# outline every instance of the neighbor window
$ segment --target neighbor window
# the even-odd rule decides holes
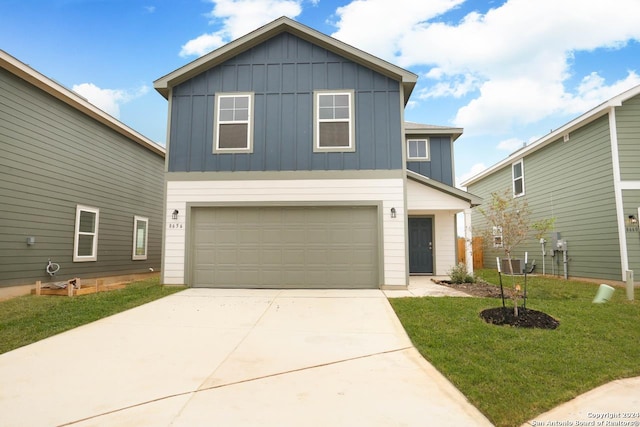
[[[253,93],[239,93],[237,94],[217,94],[215,104],[215,135],[214,152],[223,153],[252,152]]]
[[[133,245],[133,253],[132,260],[146,260],[147,258],[148,227],[148,218],[136,216],[134,218]]]
[[[97,261],[97,245],[99,217],[99,209],[78,205],[76,211],[75,231],[74,240],[74,253],[73,262],[93,261]]]
[[[407,141],[407,156],[408,160],[429,160],[428,139],[412,139]]]
[[[524,171],[523,160],[520,160],[512,165],[513,192],[514,197],[522,196],[525,192],[524,179]]]
[[[498,226],[493,226],[492,228],[493,242],[493,247],[496,248],[502,248],[503,246],[503,240],[502,227]]]
[[[346,91],[344,92],[316,92],[314,95],[315,99],[314,104],[314,151],[336,151],[340,152],[349,151],[355,151],[354,125],[353,122],[353,102],[354,95],[352,91]]]

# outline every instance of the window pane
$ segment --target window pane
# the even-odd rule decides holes
[[[348,107],[349,105],[349,96],[345,94],[341,95],[334,95],[334,105],[337,107]]]
[[[234,98],[232,97],[221,97],[219,100],[219,108],[222,109],[233,109],[234,107]]]
[[[334,103],[333,99],[333,95],[319,95],[319,97],[318,102],[320,107],[333,107]]]
[[[222,121],[233,121],[234,119],[234,114],[233,110],[221,110],[220,112],[219,119]]]
[[[94,235],[78,235],[78,241],[77,256],[93,256],[93,247]]]
[[[322,120],[329,120],[334,119],[334,112],[333,108],[319,108],[319,118]]]
[[[249,97],[247,96],[239,96],[234,98],[235,100],[235,108],[239,108],[248,109],[249,103]]]
[[[95,233],[95,212],[81,211],[80,214],[80,218],[79,231],[83,233]]]
[[[224,124],[219,126],[219,134],[218,147],[224,149],[240,148],[241,149],[248,148],[248,124]]]
[[[248,109],[241,109],[235,111],[235,115],[234,120],[239,121],[244,121],[248,120],[249,116],[249,114]]]
[[[413,158],[417,157],[418,153],[416,141],[409,141],[409,157],[411,158]]]
[[[143,221],[136,221],[136,246],[135,255],[146,255],[146,246],[145,244],[146,240],[147,224]]]
[[[349,117],[349,111],[348,107],[337,107],[335,110],[335,118],[338,119],[348,119]]]
[[[523,193],[523,181],[521,178],[514,181],[514,193],[517,195]]]
[[[513,172],[514,178],[518,178],[522,176],[522,164],[520,163],[518,163],[513,165]]]
[[[427,155],[426,150],[426,141],[416,141],[416,145],[418,149],[418,151],[417,156],[421,158],[426,158]]]
[[[319,147],[349,147],[349,124],[346,122],[328,122],[326,123],[320,123]]]

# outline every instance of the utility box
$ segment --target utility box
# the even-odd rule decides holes
[[[513,274],[520,275],[524,274],[524,262],[519,259],[512,259],[511,261],[513,268]],[[507,274],[507,275],[511,274],[511,270],[509,264],[509,260],[502,257],[501,262],[501,270],[502,274]]]
[[[551,249],[554,251],[559,250],[557,249],[558,243],[559,240],[560,242],[561,238],[561,233],[559,232],[552,232],[551,231],[550,236]]]

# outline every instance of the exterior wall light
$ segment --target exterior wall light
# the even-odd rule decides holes
[[[172,218],[173,220],[177,220],[178,218],[179,211],[176,209],[175,209],[172,214]]]
[[[396,218],[396,211],[395,207],[392,207],[390,211],[391,217],[392,218]]]

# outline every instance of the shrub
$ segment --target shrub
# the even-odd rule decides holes
[[[451,269],[448,273],[452,282],[457,284],[466,283],[475,283],[475,278],[468,273],[465,263],[460,263],[455,266],[451,268]]]

